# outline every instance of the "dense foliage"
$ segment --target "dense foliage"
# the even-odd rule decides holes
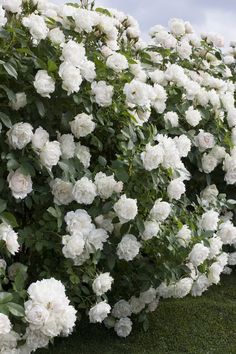
[[[57,5],[41,0],[2,0],[0,11],[0,97],[1,103],[0,168],[0,245],[1,249],[0,272],[0,353],[29,353],[48,344],[54,337],[71,333],[82,313],[88,315],[91,323],[102,322],[123,338],[130,334],[135,314],[145,329],[149,328],[147,313],[156,309],[160,298],[174,297],[181,298],[190,293],[199,297],[210,285],[219,283],[221,272],[230,272],[228,265],[236,264],[236,253],[229,248],[236,243],[236,228],[234,224],[236,169],[236,110],[234,106],[235,76],[235,46],[224,56],[219,48],[223,45],[222,37],[213,34],[197,37],[189,23],[178,19],[171,19],[168,30],[156,25],[150,32],[150,43],[146,44],[139,37],[138,24],[133,18],[115,10],[107,10],[83,1],[79,4]]]

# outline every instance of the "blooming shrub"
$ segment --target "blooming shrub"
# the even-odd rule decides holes
[[[200,296],[210,285],[219,283],[221,273],[230,271],[226,264],[235,265],[235,251],[229,255],[230,247],[236,243],[236,228],[234,224],[234,185],[236,181],[235,149],[236,137],[236,109],[234,105],[234,72],[236,52],[233,46],[225,56],[218,47],[222,46],[222,38],[211,34],[200,38],[194,33],[190,24],[178,19],[171,19],[168,31],[159,25],[151,29],[151,39],[148,45],[139,38],[138,24],[133,18],[115,10],[97,9],[83,1],[79,4],[57,5],[39,0],[2,0],[0,11],[0,34],[1,50],[0,67],[1,127],[0,146],[1,156],[0,183],[0,242],[2,258],[0,262],[0,352],[27,353],[46,346],[55,337],[69,335],[83,312],[91,323],[102,322],[123,338],[129,335],[136,314],[144,329],[148,328],[148,312],[155,310],[161,297],[181,298],[189,294]]]

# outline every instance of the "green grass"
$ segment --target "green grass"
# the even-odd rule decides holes
[[[38,352],[42,354],[48,353],[57,354],[146,354],[182,354],[186,353],[197,354],[209,354],[213,353],[222,354],[232,354],[236,353],[236,274],[229,276],[224,276],[221,285],[210,288],[203,297],[195,298],[190,297],[180,300],[162,300],[156,312],[150,315],[150,329],[145,333],[137,324],[134,328],[131,335],[125,339],[121,339],[116,336],[112,330],[107,330],[101,325],[89,325],[81,322],[73,335],[65,339],[61,339],[55,340],[54,346],[51,346],[48,351],[42,350]]]

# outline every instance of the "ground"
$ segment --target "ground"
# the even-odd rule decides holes
[[[202,297],[196,298],[188,297],[181,300],[162,300],[158,308],[154,313],[150,315],[150,327],[148,332],[144,332],[137,323],[134,328],[131,335],[125,339],[121,339],[116,336],[112,330],[108,330],[100,325],[79,324],[76,332],[68,338],[55,340],[54,346],[51,346],[48,351],[42,350],[38,353],[43,354],[49,353],[54,354],[164,354],[182,354],[186,353],[193,354],[236,354],[236,271],[234,274],[229,276],[224,276],[220,285],[211,287]]]

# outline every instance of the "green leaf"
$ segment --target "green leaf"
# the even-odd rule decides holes
[[[2,112],[0,112],[0,118],[2,122],[7,128],[11,128],[12,126],[11,120],[10,120],[9,116]]]
[[[44,104],[40,101],[36,101],[36,104],[38,112],[41,117],[44,117],[45,115],[45,111]]]
[[[13,298],[12,294],[7,292],[0,292],[0,304],[2,304],[10,302]]]
[[[3,221],[7,223],[14,228],[15,227],[19,226],[16,219],[14,215],[9,212],[4,212],[3,214],[2,212],[1,218]]]
[[[48,71],[50,72],[54,72],[58,70],[58,67],[56,63],[50,59],[49,59],[47,63],[48,67]]]
[[[24,309],[21,305],[11,302],[7,304],[7,306],[11,314],[17,317],[23,317],[25,315],[24,310]]]
[[[4,63],[3,66],[9,75],[15,78],[16,80],[18,76],[17,72],[13,66],[9,63]]]
[[[0,213],[1,213],[6,209],[7,203],[5,200],[1,199],[0,200]]]

